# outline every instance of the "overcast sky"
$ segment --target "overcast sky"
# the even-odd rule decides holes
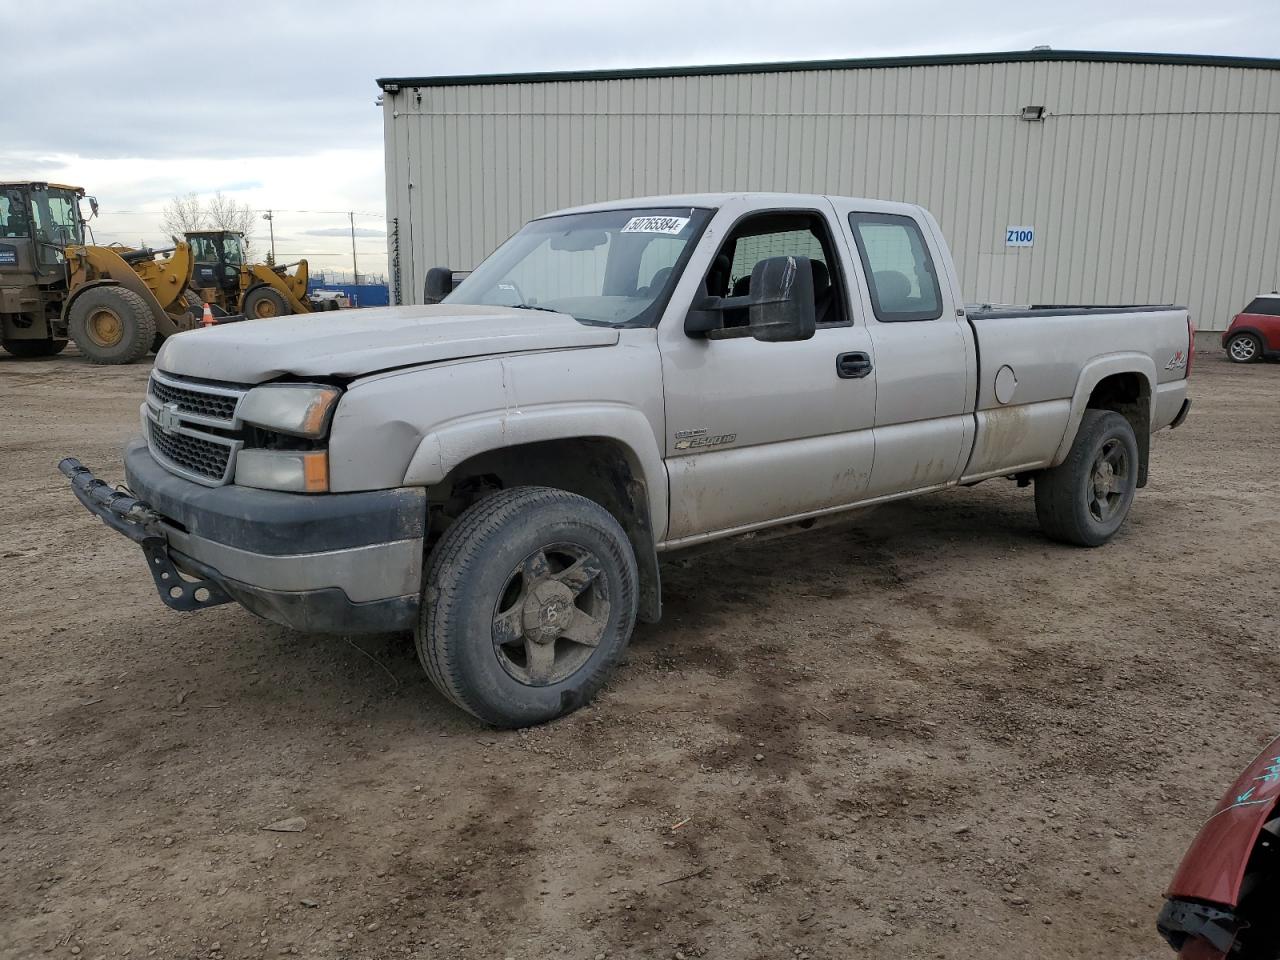
[[[384,181],[377,77],[1015,50],[1046,43],[1056,48],[1280,56],[1280,25],[1275,0],[1204,0],[1035,2],[1031,0],[900,0],[896,3],[813,0],[706,2],[679,0],[584,4],[557,0],[472,0],[468,3],[325,0],[233,0],[189,7],[171,0],[60,0],[55,9],[19,2],[0,3],[0,90],[0,179],[38,178],[78,183],[100,199],[102,213],[94,228],[99,242],[162,242],[158,212],[175,193],[222,191],[259,209],[274,208],[277,254],[289,260],[309,255],[313,268],[351,269],[347,211],[355,211],[361,271],[385,270]],[[266,224],[260,221],[259,250],[266,239]]]

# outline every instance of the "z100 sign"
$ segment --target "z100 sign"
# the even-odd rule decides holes
[[[1035,232],[1033,226],[1010,226],[1006,228],[1006,246],[1016,246],[1029,247],[1033,245]]]

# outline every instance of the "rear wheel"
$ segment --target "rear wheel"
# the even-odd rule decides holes
[[[75,298],[68,313],[69,334],[82,354],[92,362],[100,364],[123,364],[135,362],[145,356],[151,347],[156,334],[155,318],[145,300],[139,294],[118,285],[91,288]]]
[[[599,504],[578,495],[547,487],[518,487],[488,495],[467,509],[445,533],[429,561],[416,640],[420,658],[434,684],[453,702],[491,725],[521,727],[544,722],[579,708],[595,695],[628,643],[637,613],[638,573],[631,545],[616,519]]]
[[[1229,338],[1226,349],[1228,357],[1234,363],[1250,363],[1259,361],[1262,357],[1262,346],[1260,341],[1254,334],[1242,333]]]
[[[1035,499],[1037,516],[1042,529],[1051,539],[1082,546],[1098,546],[1108,541],[1124,522],[1135,495],[1139,462],[1137,443],[1132,427],[1121,414],[1109,410],[1087,409],[1081,422],[1071,450],[1063,464],[1038,474],[1035,483]]]
[[[60,339],[32,340],[4,339],[0,344],[6,352],[17,358],[27,359],[53,356],[61,353],[69,341]]]
[[[249,320],[266,319],[290,314],[291,310],[285,298],[277,291],[267,286],[259,286],[249,291],[244,300],[244,314]]]

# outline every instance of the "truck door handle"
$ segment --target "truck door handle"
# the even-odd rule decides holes
[[[836,362],[837,375],[843,379],[859,379],[868,376],[872,371],[873,367],[872,362],[868,354],[864,352],[848,352],[837,355]]]

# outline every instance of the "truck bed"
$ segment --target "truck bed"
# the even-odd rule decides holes
[[[1189,343],[1189,315],[1184,307],[1159,305],[1106,306],[1092,305],[1050,305],[1001,307],[987,306],[965,311],[974,335],[978,360],[978,384],[974,404],[977,431],[974,448],[961,482],[1048,467],[1060,461],[1084,404],[1075,395],[1100,381],[1111,367],[1143,370],[1152,399],[1151,431],[1170,425],[1186,396],[1185,377]]]

